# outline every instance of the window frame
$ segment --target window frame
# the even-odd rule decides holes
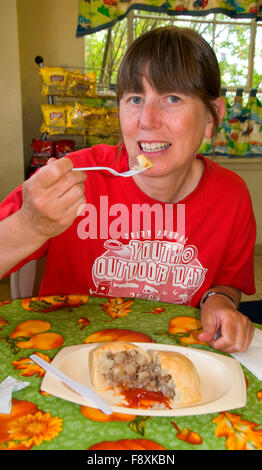
[[[250,36],[248,60],[248,72],[245,86],[232,86],[226,87],[228,92],[234,92],[241,87],[244,93],[249,93],[252,88],[254,68],[256,44],[257,28],[262,26],[257,24],[256,20],[252,18],[242,21],[238,19],[223,20],[217,19],[217,14],[213,12],[213,18],[190,16],[185,17],[181,15],[174,16],[151,14],[142,13],[138,10],[131,10],[127,17],[127,48],[135,39],[134,23],[135,19],[144,19],[165,20],[171,24],[188,21],[189,25],[193,23],[213,24],[213,31],[212,46],[214,49],[215,41],[215,32],[217,24],[232,25],[239,25],[250,26]],[[262,94],[262,88],[258,87],[257,92]]]

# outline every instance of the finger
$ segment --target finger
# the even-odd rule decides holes
[[[208,320],[202,320],[203,331],[199,334],[198,338],[200,341],[209,342],[213,340],[215,336],[218,329],[218,327],[216,324],[215,319],[214,319],[211,317],[210,316]]]
[[[225,327],[225,333],[216,341],[209,342],[214,349],[220,350],[226,353],[242,352],[246,352],[252,340],[254,332],[254,325],[250,322],[244,325],[239,322],[238,327],[230,330]]]
[[[56,158],[52,157],[48,159],[47,164],[53,163],[51,162],[58,160]]]
[[[73,162],[69,159],[64,157],[59,160],[55,159],[45,166],[36,174],[34,180],[32,177],[32,183],[39,187],[47,188],[52,185],[56,182],[62,177],[71,171],[73,167]]]
[[[79,172],[79,174],[75,174],[78,172],[73,172],[71,171],[65,174],[52,185],[47,188],[45,188],[45,191],[44,195],[58,199],[62,197],[70,190],[75,186],[79,185],[83,185],[86,179],[86,174],[83,172]]]
[[[53,184],[43,188],[43,185],[41,188],[40,183],[37,187],[33,186],[30,191],[33,199],[39,198],[41,206],[57,204],[62,197],[72,188],[78,185],[82,185],[86,179],[86,172],[74,172],[70,171],[64,174],[56,181]]]
[[[69,206],[71,207],[67,207],[67,209],[63,211],[63,215],[59,219],[59,223],[62,228],[61,232],[65,230],[70,226],[71,226],[74,221],[78,215],[78,211],[81,206],[86,203],[86,199],[84,194],[79,199],[75,200],[76,201]]]
[[[243,352],[247,351],[253,338],[255,328],[251,321],[249,319],[248,322],[242,329],[242,339],[240,343],[241,344],[237,344],[237,351],[242,352]]]
[[[85,197],[85,186],[82,182],[82,184],[77,184],[73,186],[69,189],[59,198],[59,202],[61,209],[61,210],[65,210],[70,209],[71,206],[75,204],[78,200],[84,197]]]
[[[200,333],[198,336],[199,341],[207,342],[208,343],[212,341],[214,337],[214,334],[216,334],[212,331],[207,331]]]
[[[38,212],[44,214],[48,218],[59,223],[69,214],[71,209],[80,199],[86,203],[85,192],[85,186],[82,182],[82,184],[73,185],[73,186],[60,196],[53,198],[52,193],[48,203],[48,199],[44,199],[38,200],[36,205]]]

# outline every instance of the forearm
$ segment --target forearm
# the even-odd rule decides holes
[[[238,307],[241,297],[241,293],[238,289],[225,285],[216,285],[218,286],[213,286],[204,293],[201,299],[200,306],[201,309],[207,307],[207,305],[211,305],[213,303],[215,304],[217,300],[224,300],[228,302],[232,305],[232,303],[234,303],[236,308]],[[226,294],[230,297],[232,298],[233,302],[228,298],[225,296],[220,294],[216,295],[210,295],[204,304],[203,301],[206,297],[209,292],[220,292]]]
[[[12,268],[21,261],[38,249],[46,242],[46,238],[38,234],[29,227],[29,225],[24,218],[21,209],[0,222],[0,279]]]

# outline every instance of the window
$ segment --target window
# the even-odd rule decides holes
[[[119,22],[112,28],[85,37],[85,64],[87,68],[96,69],[99,83],[106,84],[115,83],[117,70],[128,43],[147,30],[168,24],[174,24],[178,26],[190,27],[196,30],[211,44],[215,51],[220,65],[222,80],[222,86],[233,92],[238,88],[242,88],[248,93],[251,88],[257,88],[260,93],[262,89],[261,79],[262,61],[262,24],[258,23],[253,19],[233,19],[221,14],[210,14],[204,17],[178,16],[167,16],[163,14],[146,13],[135,11],[129,14],[128,18]]]

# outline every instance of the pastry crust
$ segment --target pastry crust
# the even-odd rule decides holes
[[[195,403],[201,400],[200,385],[200,381],[199,376],[195,367],[191,361],[185,356],[177,352],[169,351],[156,351],[161,364],[162,369],[166,371],[171,375],[175,385],[176,389],[176,394],[173,403],[174,405],[179,403],[181,405]]]
[[[151,160],[142,154],[141,154],[137,156],[137,159],[139,166],[140,169],[149,167],[148,168],[153,166],[153,164]]]

